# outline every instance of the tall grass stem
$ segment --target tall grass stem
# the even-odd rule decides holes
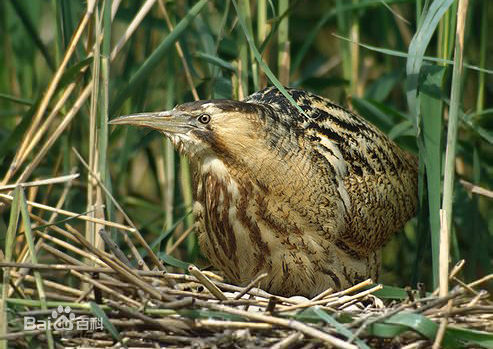
[[[448,294],[448,274],[449,252],[448,242],[452,227],[452,208],[454,187],[455,167],[455,159],[457,140],[457,133],[461,100],[461,95],[463,64],[465,24],[468,5],[468,0],[459,0],[457,19],[458,17],[456,32],[454,62],[452,77],[452,84],[450,102],[445,159],[442,210],[444,211],[445,220],[441,224],[446,226],[441,229],[440,244],[440,264],[448,266],[441,267],[440,280],[440,296]]]

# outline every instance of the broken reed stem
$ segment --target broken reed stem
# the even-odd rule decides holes
[[[212,330],[217,329],[241,329],[264,330],[271,330],[273,327],[273,325],[268,323],[251,322],[241,321],[232,321],[228,320],[226,321],[222,320],[208,319],[195,319],[195,325],[199,328],[203,327],[204,328]]]
[[[138,319],[142,321],[146,324],[150,325],[155,328],[158,328],[165,331],[172,332],[178,332],[176,328],[167,325],[157,319],[153,318],[142,313],[135,309],[121,305],[111,300],[107,300],[106,303],[111,307],[116,309],[122,313],[126,316],[130,318]]]
[[[445,333],[447,326],[448,320],[447,316],[445,316],[441,319],[440,324],[438,330],[436,334],[434,343],[433,344],[432,349],[440,349]],[[449,300],[447,304],[447,313],[449,313],[452,307],[452,300]]]
[[[35,231],[40,238],[36,241],[35,250],[37,253],[42,246],[45,238],[46,238],[55,243],[61,243],[65,244],[66,248],[71,250],[76,248],[76,247],[56,238],[41,232],[36,229]],[[64,232],[64,231],[56,226],[53,225],[49,228],[74,241],[75,241],[73,237],[68,233]],[[29,272],[29,268],[22,268],[19,272],[23,275],[15,280],[15,286],[18,286],[22,281],[24,276]],[[29,261],[29,257],[28,250],[24,249],[20,255],[17,261],[24,262]],[[43,224],[50,224],[34,214],[30,213],[30,217],[37,221]],[[67,187],[66,187],[57,205],[58,208],[63,203],[66,192]],[[56,215],[54,214],[50,217],[50,221],[55,219]],[[12,293],[10,291],[9,295]]]
[[[0,191],[13,190],[16,186],[20,186],[24,188],[29,187],[33,187],[38,186],[55,184],[69,182],[79,177],[78,173],[74,174],[56,177],[40,180],[16,184],[6,185],[1,185],[0,187]]]
[[[294,332],[285,338],[271,346],[270,349],[286,349],[291,347],[295,344],[303,339],[303,334],[300,332]]]
[[[439,256],[439,296],[443,297],[447,295],[449,286],[449,235],[449,231],[447,225],[447,211],[443,209],[440,209],[440,233]]]
[[[42,232],[38,232],[39,236],[66,249],[77,240],[89,251],[72,246],[71,250],[90,256],[104,267],[90,267],[44,243],[40,245],[47,251],[72,265],[50,265],[35,263],[0,262],[0,267],[30,268],[37,271],[44,270],[68,270],[79,279],[92,285],[89,292],[81,292],[47,280],[42,280],[43,285],[47,287],[53,286],[57,293],[44,292],[44,297],[48,297],[52,300],[45,302],[47,306],[66,304],[77,297],[77,302],[87,301],[94,298],[90,292],[98,290],[103,292],[103,300],[130,320],[110,319],[112,323],[117,324],[119,328],[128,328],[132,326],[145,327],[142,337],[150,336],[154,328],[173,333],[185,326],[198,329],[238,328],[240,322],[232,324],[228,321],[194,319],[193,323],[174,309],[190,309],[196,307],[219,311],[249,319],[255,321],[242,327],[254,330],[267,330],[280,327],[293,331],[286,339],[276,342],[277,347],[283,347],[305,339],[301,336],[312,337],[331,345],[348,348],[356,348],[352,343],[345,342],[332,335],[332,327],[329,333],[310,324],[304,324],[294,320],[265,314],[261,312],[240,310],[234,307],[245,305],[260,307],[264,312],[272,295],[264,291],[252,287],[265,276],[259,275],[248,287],[240,287],[223,283],[208,277],[197,269],[199,275],[166,274],[160,271],[148,271],[130,270],[147,283],[160,295],[166,295],[165,299],[157,298],[136,282],[130,281],[119,268],[125,269],[125,266],[108,254],[86,244],[75,230],[68,225],[66,231],[56,226],[49,226],[52,231],[75,238],[68,243]],[[439,321],[445,317],[480,313],[485,315],[489,308],[479,303],[485,294],[478,294],[470,301],[462,296],[469,289],[461,284],[462,293],[451,293],[445,298],[431,299],[418,299],[412,304],[404,304],[381,316],[371,317],[368,321],[364,321],[350,339],[355,338],[370,324],[381,321],[400,311],[419,303],[412,311],[431,317],[433,321]],[[279,303],[275,310],[285,311],[290,308],[301,308],[323,302],[328,306],[335,306],[339,310],[359,299],[379,289],[381,284],[362,292],[361,288],[371,284],[371,279],[347,289],[334,293],[330,290],[324,291],[309,302],[297,301],[293,299],[278,297],[279,301],[295,306],[284,306]],[[185,282],[199,282],[212,288],[216,287],[226,299],[214,294],[175,290],[164,286],[167,279]],[[225,295],[221,290],[240,292],[240,297],[247,293],[263,298],[259,299],[237,299],[238,295]],[[451,271],[449,278],[455,278],[465,263],[459,262]],[[134,295],[142,290],[151,297],[142,301]],[[24,289],[23,293],[31,297],[41,293],[33,289]],[[82,274],[96,272],[101,275],[101,280]],[[175,322],[155,318],[172,315]],[[23,300],[7,299],[4,301],[16,304]],[[42,301],[36,303],[29,303],[29,306],[42,306]],[[445,311],[441,308],[448,300],[450,305]],[[32,282],[34,278],[28,274],[25,281]],[[363,310],[354,317],[364,318]],[[220,299],[223,304],[217,304],[215,299]],[[116,300],[132,307],[122,306]],[[357,324],[359,320],[354,320],[350,326]],[[43,220],[38,217],[38,221],[43,224]],[[114,343],[109,339],[107,345]],[[12,273],[16,278],[19,273]],[[205,284],[202,277],[207,278]],[[149,281],[149,277],[156,278]],[[360,291],[352,295],[348,294]]]
[[[259,284],[259,282],[268,276],[268,274],[267,273],[263,273],[259,275],[247,285],[244,289],[244,290],[237,294],[234,298],[236,300],[240,299],[246,294],[254,287]]]
[[[19,189],[16,189],[15,194],[15,199],[12,203],[9,221],[9,225],[7,229],[5,240],[4,253],[3,257],[0,249],[0,260],[2,259],[9,263],[12,259],[15,239],[20,212],[19,205]],[[7,336],[8,327],[7,324],[7,299],[9,295],[10,286],[10,268],[8,267],[3,269],[2,284],[2,290],[0,302],[0,336]],[[0,340],[0,349],[8,349],[8,342],[5,340]]]
[[[169,249],[169,250],[165,252],[169,255],[173,253],[178,246],[185,240],[194,229],[195,227],[192,225],[184,231]]]
[[[455,277],[463,268],[465,264],[465,260],[464,259],[460,259],[455,265],[451,271],[449,277],[450,279]]]
[[[115,274],[118,272],[108,267],[97,267],[85,265],[59,264],[51,264],[29,263],[4,262],[0,262],[0,268],[8,268],[12,267],[17,268],[25,268],[37,270],[47,270],[54,271],[52,270],[66,271],[75,270],[85,272],[104,273],[111,274]],[[163,271],[138,271],[137,269],[136,273],[141,276],[155,277],[159,277],[163,276]],[[198,281],[195,277],[193,280]]]
[[[83,292],[78,289],[77,289],[49,280],[46,279],[46,278],[42,280],[44,286],[59,291],[59,292],[71,294],[73,296],[80,296]],[[17,272],[11,271],[11,275],[15,278],[23,277],[25,281],[29,282],[30,283],[36,283],[36,279],[33,276],[29,275],[25,275],[25,276]]]
[[[99,173],[99,162],[97,158],[99,154],[98,150],[99,136],[96,128],[97,126],[98,102],[100,97],[100,70],[101,56],[100,51],[101,45],[101,41],[97,39],[101,34],[101,29],[100,12],[98,7],[96,7],[93,20],[94,33],[93,34],[96,38],[93,47],[93,56],[91,74],[92,89],[90,98],[89,119],[89,140],[88,144],[89,162],[89,166],[94,172]],[[104,215],[101,208],[102,200],[99,189],[94,185],[94,181],[88,173],[86,192],[86,211],[90,212],[88,215],[95,218],[104,219]],[[104,249],[104,245],[96,232],[102,227],[100,225],[86,221],[85,228],[85,237],[90,243],[100,249]]]
[[[489,274],[475,281],[468,284],[468,286],[472,288],[477,286],[483,283],[488,281],[493,280],[493,274]]]
[[[110,267],[117,271],[122,276],[129,281],[147,293],[148,293],[159,300],[171,300],[170,298],[163,294],[158,291],[136,274],[133,269],[128,267],[116,260],[111,259],[89,243],[83,236],[83,235],[67,224],[66,227],[79,241],[85,248],[98,257],[105,263]]]
[[[459,110],[461,102],[461,96],[464,42],[465,24],[468,4],[468,0],[459,0],[457,12],[457,21],[454,60],[452,76],[447,138],[447,143],[445,157],[444,173],[443,196],[442,206],[443,214],[443,221],[441,218],[440,243],[440,278],[440,295],[443,296],[448,292],[448,273],[449,251],[449,238],[452,226],[452,208],[453,191],[455,172],[455,163]]]
[[[191,265],[187,268],[191,275],[195,276],[199,281],[201,283],[218,299],[221,300],[227,300],[227,298],[217,286],[211,282],[211,280],[200,271],[196,266],[192,265]]]
[[[139,302],[116,291],[96,280],[90,277],[78,272],[74,270],[71,270],[71,274],[75,275],[77,277],[82,281],[88,283],[92,285],[96,288],[101,290],[114,297],[126,303],[136,307],[143,307],[142,303]]]
[[[338,297],[342,296],[360,289],[369,285],[373,283],[371,279],[368,279],[360,283],[349,288],[336,293],[331,294],[331,297],[324,299],[311,300],[307,302],[300,303],[292,306],[284,307],[279,311],[285,312],[299,309],[309,307],[316,305],[323,305],[328,306],[333,305],[338,303],[330,303],[334,298],[337,302]],[[382,285],[376,285],[376,286],[359,294],[360,296],[356,295],[347,300],[355,299],[364,296],[382,288]]]
[[[110,56],[110,61],[113,61],[121,50],[125,45],[131,37],[147,14],[152,8],[156,0],[147,0],[141,7],[135,16],[126,29],[124,33],[113,49]]]
[[[99,223],[106,226],[120,229],[132,232],[136,231],[135,229],[127,226],[102,219],[95,218],[82,214],[75,213],[61,209],[59,209],[49,206],[26,200],[26,203],[30,206],[56,213],[75,218],[92,222]],[[12,202],[13,197],[9,195],[5,194],[0,194],[0,198],[6,199]]]
[[[119,247],[111,238],[107,232],[103,229],[99,230],[99,235],[102,239],[103,240],[106,247],[118,260],[124,264],[129,267],[132,267],[130,261],[127,257]]]
[[[99,186],[115,206],[121,213],[128,224],[135,230],[135,234],[140,242],[144,241],[143,246],[149,254],[155,263],[156,266],[160,267],[161,270],[165,270],[158,258],[153,251],[148,245],[145,241],[142,236],[133,222],[120,205],[111,193],[102,182],[99,177],[92,170],[84,159],[76,149],[72,147],[72,150],[76,156],[83,165],[88,171],[88,172],[96,181]],[[146,264],[131,240],[130,240],[126,234],[124,239],[130,247],[132,253],[140,265],[144,266],[144,269],[149,270],[148,266]]]
[[[109,319],[118,329],[134,326],[145,327],[142,338],[150,335],[151,331],[158,326],[162,330],[176,332],[175,326],[192,326],[191,329],[235,329],[240,327],[255,330],[267,330],[277,327],[283,327],[296,333],[300,333],[334,345],[339,345],[331,341],[335,338],[331,334],[307,324],[301,324],[294,320],[267,315],[260,312],[239,310],[234,307],[246,304],[266,308],[268,297],[260,300],[235,300],[229,295],[222,305],[218,305],[212,295],[196,293],[188,291],[180,291],[166,288],[161,291],[170,295],[180,295],[185,298],[178,300],[164,303],[156,302],[160,308],[147,307],[143,308],[133,304],[139,310],[121,305],[107,298],[108,304],[121,311],[121,315],[128,316],[129,320]],[[467,305],[465,298],[458,298],[462,293],[455,292],[444,298],[428,298],[416,300],[414,304],[424,304],[413,311],[423,314],[426,309],[431,309],[427,316],[432,316],[435,322],[446,316],[473,314],[482,310],[482,314],[493,311],[492,307],[477,306],[473,309],[462,308]],[[199,307],[227,313],[240,316],[255,321],[250,323],[237,322],[233,324],[229,321],[194,319],[193,323],[182,317],[171,309],[189,309],[195,305]],[[413,305],[409,303],[405,303],[380,316],[373,317],[363,322],[361,327],[353,333],[351,339],[370,324],[381,321]],[[131,294],[135,291],[134,285],[126,284],[116,280],[114,281],[97,280],[102,285],[117,292],[124,289]],[[178,274],[165,274],[165,277],[172,277],[177,280],[198,282],[194,276]],[[366,290],[352,296],[344,297],[340,300],[342,305],[339,309],[352,302],[355,298],[360,297],[371,290]],[[60,301],[69,301],[70,297],[47,293],[53,300],[58,299],[62,300],[46,304],[69,304]],[[154,317],[171,315],[177,316],[175,320],[180,324],[158,320]],[[107,297],[120,300],[125,304],[129,304],[125,298],[106,293]],[[445,312],[441,307],[451,299],[455,309],[448,308]],[[35,290],[27,289],[25,294],[36,295]],[[17,304],[23,300],[8,299],[9,302]],[[19,267],[19,264],[0,264],[0,268],[6,265]],[[303,339],[293,336],[289,338],[295,342]],[[245,289],[230,285],[230,289],[243,290]],[[358,320],[354,320],[350,325],[352,327],[357,326]],[[153,272],[160,280],[163,273]],[[288,340],[276,342],[277,345],[286,344]],[[40,302],[28,304],[32,306],[41,306]],[[362,310],[357,316],[364,316],[365,312]],[[64,265],[62,269],[68,269],[72,266]],[[221,283],[211,280],[211,282],[221,286]],[[480,301],[481,297],[475,297],[476,302]],[[42,269],[49,269],[47,265],[43,265]],[[87,272],[96,270],[87,268]],[[73,269],[84,269],[77,266]],[[345,342],[347,346],[353,344]],[[340,292],[346,294],[346,290]],[[330,301],[330,297],[324,301]],[[38,266],[29,265],[34,268]],[[152,272],[141,272],[144,274]],[[132,291],[128,290],[132,286]],[[253,289],[251,293],[256,293]],[[160,325],[155,322],[159,321]]]
[[[367,279],[359,283],[344,290],[331,294],[331,297],[335,297],[337,296],[344,295],[348,294],[370,285],[373,284],[373,280],[371,279]]]
[[[328,289],[322,292],[316,296],[311,299],[311,301],[316,301],[322,299],[331,294],[334,292],[332,288],[328,288]]]
[[[322,305],[326,307],[330,307],[343,304],[356,299],[362,298],[372,293],[382,289],[384,287],[379,284],[369,289],[364,291],[363,291],[352,296],[348,296],[347,298],[341,298],[341,296],[333,296],[333,295],[329,298],[319,300],[315,301],[311,301],[304,303],[286,307],[282,307],[279,311],[282,312],[286,312],[290,311],[309,307],[317,305]]]
[[[472,193],[482,195],[489,198],[493,198],[493,191],[484,188],[476,185],[472,183],[462,179],[460,179],[460,183],[463,185],[466,190]]]
[[[78,255],[82,258],[92,262],[101,266],[107,266],[97,258],[96,258],[91,254],[79,248],[60,239],[54,237],[48,234],[40,232],[37,232],[38,235],[42,237],[46,240],[51,242],[69,251]],[[50,245],[50,247],[54,248],[56,247],[54,247]]]
[[[37,263],[37,256],[33,237],[31,229],[31,223],[28,211],[26,200],[23,189],[19,187],[16,191],[19,197],[20,210],[22,218],[24,225],[24,230],[25,238],[27,242],[33,263]],[[43,281],[42,277],[39,271],[35,271],[34,274],[36,284],[36,288],[38,293],[41,306],[43,310],[47,310],[46,299],[46,295],[44,290]],[[46,333],[47,344],[50,349],[54,349],[54,341],[52,332],[50,328],[47,328],[45,333]]]
[[[253,320],[293,329],[294,330],[299,331],[311,337],[319,339],[328,344],[333,345],[339,348],[348,349],[357,349],[358,346],[347,343],[347,342],[322,331],[295,320],[280,318],[269,315],[241,310],[222,305],[200,300],[196,300],[195,303],[202,307],[231,314],[236,315]]]
[[[43,244],[42,247],[45,251],[56,257],[61,260],[69,264],[76,266],[85,267],[90,267],[77,259],[70,256],[46,244]],[[101,274],[101,279],[110,280],[108,281],[119,282],[114,277],[106,274],[118,274],[118,272],[112,269],[108,269],[112,271]],[[90,270],[85,270],[82,268],[79,269],[82,271],[92,271]],[[95,270],[94,272],[99,272],[99,270]],[[98,260],[100,263],[102,262]]]

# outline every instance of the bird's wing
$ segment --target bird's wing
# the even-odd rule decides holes
[[[281,119],[278,123],[284,123],[295,129],[305,141],[310,142],[313,148],[325,162],[325,166],[331,169],[341,199],[348,211],[346,216],[347,228],[343,234],[343,240],[349,248],[365,255],[369,252],[381,247],[395,231],[399,230],[405,222],[415,214],[417,203],[417,163],[415,158],[401,149],[376,127],[358,115],[322,97],[301,90],[287,89],[304,114],[300,113],[276,88],[268,88],[249,97],[246,101],[264,104],[278,110]]]

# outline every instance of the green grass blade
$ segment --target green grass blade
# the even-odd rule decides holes
[[[467,345],[474,346],[474,345],[479,346],[483,348],[493,348],[493,333],[480,331],[469,329],[454,327],[449,326],[446,331],[444,339],[445,346],[448,342],[453,340],[459,342],[458,345],[459,348],[463,348]]]
[[[397,121],[409,120],[405,115],[394,110],[385,105],[386,104],[370,100],[356,97],[352,97],[352,102],[354,106],[362,115],[381,129],[386,132],[395,125]]]
[[[30,37],[37,47],[38,47],[50,70],[55,71],[55,65],[53,59],[50,54],[48,49],[42,41],[39,35],[39,30],[35,26],[29,15],[23,6],[24,2],[15,0],[11,0],[11,4],[29,34]]]
[[[410,53],[389,49],[377,47],[375,46],[362,43],[357,43],[346,37],[341,36],[336,34],[331,34],[340,39],[355,43],[362,47],[372,51],[378,52],[387,55],[404,58],[408,58],[411,57]],[[423,61],[436,63],[443,64],[452,65],[455,63],[451,60],[437,57],[423,56]],[[481,66],[472,65],[470,64],[464,63],[464,68],[465,68],[487,74],[493,74],[493,69],[486,69]]]
[[[163,207],[165,214],[164,227],[169,228],[173,225],[174,219],[175,191],[175,183],[177,176],[177,172],[175,167],[176,159],[176,154],[173,146],[170,140],[166,138],[163,142],[161,146],[162,153],[164,157],[164,164],[165,182],[162,189],[162,197],[164,201],[164,205]],[[175,90],[176,84],[176,80],[173,73],[175,65],[175,59],[170,59],[166,67],[169,77],[166,82],[167,89],[166,102],[165,106],[167,110],[172,109],[175,103],[176,97]]]
[[[69,85],[74,82],[78,78],[79,74],[86,70],[86,67],[93,63],[93,57],[88,57],[67,68],[61,77],[57,87],[57,91],[61,91],[65,89]]]
[[[395,286],[383,285],[383,288],[374,292],[373,295],[379,298],[386,299],[392,299],[403,300],[408,298],[408,294],[404,288],[396,287]]]
[[[407,331],[411,330],[431,340],[435,338],[439,325],[426,317],[422,315],[409,312],[401,312],[383,321],[369,325],[368,334],[385,338],[391,338],[399,335]],[[443,348],[452,349],[459,349],[474,345],[479,345],[486,348],[493,348],[493,334],[474,330],[447,327],[444,336],[442,344]]]
[[[486,141],[491,144],[493,144],[493,131],[491,131],[481,126],[481,125],[474,121],[474,117],[478,115],[484,115],[489,114],[493,111],[491,109],[489,110],[485,110],[483,113],[479,114],[475,114],[467,115],[465,114],[461,111],[459,111],[460,115],[459,114],[461,121],[465,124],[472,130],[476,133]]]
[[[417,141],[420,155],[419,159],[420,163],[419,180],[419,202],[423,204],[424,186],[424,180],[423,165],[428,161],[436,161],[428,153],[423,137],[422,130],[422,121],[420,101],[420,96],[418,92],[419,78],[424,58],[425,52],[435,31],[440,20],[453,2],[453,0],[435,0],[423,14],[424,17],[420,26],[413,38],[409,46],[406,67],[407,80],[406,81],[406,93],[409,109],[414,118],[414,124],[416,129]],[[439,273],[438,256],[439,246],[437,237],[433,234],[432,239],[433,277],[433,284],[435,288],[438,284],[438,277]],[[423,217],[422,209],[419,217]],[[433,217],[434,221],[439,218]]]
[[[488,36],[489,38],[488,29],[488,1],[483,1],[481,7],[482,17],[481,15],[480,49],[480,61],[479,65],[481,68],[485,67],[486,63],[487,46]],[[480,112],[484,109],[485,93],[485,76],[484,72],[480,72],[478,79],[478,90],[476,104],[476,111]]]
[[[275,76],[270,69],[263,60],[260,53],[256,47],[254,43],[253,38],[249,35],[243,18],[238,10],[238,7],[235,0],[232,0],[235,8],[238,15],[238,20],[246,38],[251,50],[253,51],[255,57],[262,69],[270,80],[283,95],[289,100],[291,104],[297,108],[300,113],[306,116],[305,112],[301,108],[294,100],[290,94],[286,90]]]
[[[135,74],[131,78],[129,82],[117,96],[111,106],[109,113],[110,115],[114,115],[118,110],[126,99],[135,91],[136,91],[145,80],[149,79],[154,69],[162,60],[165,56],[169,54],[169,50],[172,46],[190,25],[193,19],[204,7],[207,4],[208,0],[200,0],[189,10],[187,14],[175,27],[173,31],[169,33],[154,51],[141,66]]]
[[[188,214],[183,216],[179,219],[175,221],[173,225],[170,227],[151,243],[150,246],[153,251],[157,252],[157,249],[160,245],[162,241],[167,239],[173,232],[180,223],[185,220],[187,216],[190,216]],[[144,258],[146,255],[145,251],[142,255]]]
[[[426,156],[424,160],[426,171],[428,202],[429,221],[431,233],[431,240],[433,265],[438,265],[438,253],[440,225],[441,182],[442,146],[441,140],[442,134],[442,119],[443,105],[441,97],[430,95],[425,89],[421,95],[421,111],[423,127],[423,140],[426,151]],[[432,86],[441,91],[445,72],[445,67],[434,67],[435,69],[429,71],[426,75],[424,84]],[[437,277],[437,269],[434,267],[434,281]],[[418,247],[419,250],[425,247]]]
[[[22,117],[22,119],[15,127],[8,136],[0,141],[0,169],[4,172],[9,165],[11,161],[4,161],[4,159],[9,152],[15,152],[16,148],[11,147],[20,143],[25,132],[29,127],[32,117],[33,113],[37,107],[37,102],[27,111],[26,111]]]
[[[238,8],[242,15],[242,17],[250,38],[253,38],[253,32],[252,17],[250,5],[250,0],[239,0],[239,6]],[[253,85],[253,90],[256,91],[259,89],[258,68],[256,61],[255,63],[255,58],[252,50],[250,50],[250,57],[251,66],[248,67],[251,69],[251,74]],[[247,65],[243,65],[243,68],[247,74],[248,71],[245,69],[249,66]],[[243,91],[248,94],[247,90]],[[249,73],[246,78],[248,79]],[[285,1],[281,0],[279,1]]]
[[[414,138],[415,132],[412,121],[406,120],[395,125],[389,130],[388,135],[390,139],[394,140],[399,137],[407,135],[408,136],[413,136]]]
[[[246,321],[243,317],[236,315],[217,311],[213,311],[205,309],[197,309],[195,310],[179,310],[178,313],[183,316],[193,319],[216,319],[232,321]]]
[[[113,325],[104,311],[97,303],[93,302],[89,302],[91,312],[98,318],[102,320],[103,326],[111,335],[114,339],[120,342],[122,341],[122,338],[120,334],[114,325]]]
[[[356,4],[348,4],[342,5],[336,10],[335,8],[332,10],[325,13],[318,21],[314,27],[310,31],[303,40],[303,44],[297,53],[292,63],[291,72],[297,71],[308,51],[315,41],[318,34],[325,24],[337,16],[337,11],[342,12],[368,8],[378,6],[382,6],[381,0],[369,0],[371,1],[360,2]],[[408,2],[408,0],[385,0],[386,4],[398,3],[403,2]]]
[[[99,101],[99,106],[98,145],[99,163],[98,167],[100,172],[100,177],[102,182],[108,190],[109,194],[105,194],[105,198],[106,212],[108,219],[113,221],[115,216],[114,207],[110,196],[112,188],[111,182],[111,178],[109,174],[109,164],[107,160],[108,148],[108,139],[109,135],[108,128],[109,113],[110,61],[110,57],[111,51],[110,47],[111,39],[111,14],[112,0],[105,0],[104,4],[103,19],[103,39],[101,57],[101,95]],[[118,236],[113,228],[112,237],[118,242]]]
[[[18,192],[20,204],[20,210],[22,217],[24,227],[25,237],[29,248],[30,256],[32,263],[38,263],[34,241],[32,232],[31,227],[31,223],[28,209],[26,200],[23,189],[21,187]],[[43,280],[40,271],[34,271],[33,273],[35,278],[36,286],[40,301],[42,310],[47,310],[46,297],[44,289]],[[52,331],[50,327],[46,327],[46,337],[48,346],[50,349],[54,349],[54,341]]]
[[[337,332],[347,337],[348,339],[352,339],[358,346],[358,348],[365,349],[370,349],[368,345],[365,342],[358,338],[354,338],[354,334],[346,327],[335,319],[330,315],[322,309],[316,306],[313,310],[319,317],[327,323],[335,328]]]
[[[194,56],[203,60],[209,63],[219,67],[230,71],[235,72],[236,70],[232,64],[224,60],[217,56],[215,56],[202,52],[196,52]]]
[[[17,229],[20,211],[19,204],[20,200],[20,196],[19,194],[20,188],[18,187],[14,190],[13,199],[10,210],[10,214],[9,225],[6,234],[4,252],[4,258],[5,262],[11,262],[12,258],[14,246],[15,236]],[[7,300],[9,291],[10,277],[10,268],[3,268],[3,277],[1,286],[0,311],[0,336],[7,336]],[[8,349],[8,341],[5,339],[0,341],[0,349]]]
[[[164,252],[161,252],[157,255],[167,264],[184,270],[188,270],[190,263],[184,262]]]
[[[46,305],[51,308],[55,308],[61,305],[64,307],[68,306],[72,309],[91,310],[90,304],[85,302],[79,302],[81,303],[73,302],[62,301],[56,300],[58,301],[46,301]],[[28,299],[24,299],[10,298],[6,300],[9,304],[16,305],[42,308],[42,303],[38,300]],[[108,306],[104,305],[100,305],[100,308],[107,310],[111,310]]]
[[[460,105],[462,101],[462,84],[464,39],[464,33],[465,29],[464,24],[467,11],[467,1],[460,0],[459,6],[463,9],[462,17],[459,9],[459,21],[457,24],[457,31],[455,43],[454,65],[451,84],[452,84],[449,113],[446,150],[445,157],[442,208],[445,214],[446,233],[450,236],[452,229],[452,205],[454,189],[456,145],[458,141],[457,137],[460,109]],[[448,271],[446,275],[440,274],[441,294],[446,291],[442,287],[442,280],[445,287],[448,287]],[[444,259],[448,264],[448,255],[449,247],[448,243],[441,252],[441,260],[444,252]],[[441,241],[440,245],[449,241]]]
[[[286,58],[290,57],[289,25],[289,18],[286,16],[279,21],[278,30],[278,38],[277,63],[279,80],[283,82],[283,84],[288,85],[289,83],[289,69],[290,67],[289,60]],[[289,5],[289,0],[278,0],[278,10],[280,14],[287,12]]]
[[[407,99],[410,111],[415,115],[416,126],[419,134],[419,120],[420,116],[418,93],[418,81],[419,75],[424,58],[425,52],[440,20],[453,2],[453,0],[435,0],[426,13],[422,24],[413,38],[409,47],[406,67],[407,79]]]
[[[8,101],[24,105],[32,106],[33,104],[34,103],[30,100],[13,96],[8,94],[0,93],[0,99],[4,99]]]

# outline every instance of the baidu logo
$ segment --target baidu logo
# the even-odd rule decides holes
[[[103,330],[102,319],[95,317],[90,318],[86,316],[77,318],[69,306],[65,306],[59,305],[56,309],[52,311],[51,316],[46,320],[37,320],[35,317],[29,316],[24,317],[24,330],[43,330],[50,328],[57,331],[88,330]]]
[[[59,305],[57,309],[53,311],[51,316],[53,328],[55,330],[69,330],[67,331],[73,330],[74,326],[74,321],[76,317],[74,313],[71,313],[71,308],[68,306],[64,307]]]

